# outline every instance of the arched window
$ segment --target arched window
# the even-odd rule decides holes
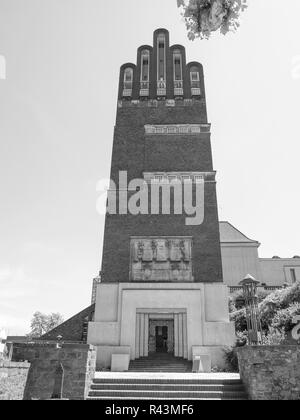
[[[150,52],[147,50],[143,50],[141,54],[141,86],[140,95],[143,96],[149,96],[149,90],[150,70]]]
[[[190,72],[191,88],[191,92],[192,96],[200,96],[201,94],[200,75],[199,68],[195,66],[192,66]]]
[[[133,82],[133,69],[131,68],[126,68],[124,72],[124,83],[123,96],[130,97],[128,96],[132,96]]]
[[[183,75],[182,56],[181,51],[177,50],[175,50],[173,54],[173,58],[174,78],[174,95],[177,96],[183,96]]]
[[[160,34],[158,37],[157,42],[157,56],[158,54],[157,61],[157,78],[158,88],[157,92],[158,96],[165,96],[166,94],[166,39],[164,34]]]

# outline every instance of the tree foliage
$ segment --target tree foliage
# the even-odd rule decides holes
[[[58,326],[63,323],[64,320],[61,314],[57,313],[52,313],[48,315],[40,312],[35,312],[31,321],[31,330],[29,336],[33,338],[38,338],[49,332]]]
[[[186,25],[189,39],[193,40],[196,38],[205,39],[209,39],[212,32],[219,30],[224,35],[231,31],[235,32],[239,28],[240,24],[239,22],[241,13],[247,8],[247,0],[177,0],[178,7],[181,8],[182,15]]]

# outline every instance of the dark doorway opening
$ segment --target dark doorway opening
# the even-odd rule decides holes
[[[157,326],[156,329],[156,352],[159,353],[168,353],[168,327],[166,326],[160,327],[162,326]]]

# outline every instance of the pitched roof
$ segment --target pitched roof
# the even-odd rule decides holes
[[[220,234],[221,244],[224,243],[242,243],[255,244],[259,245],[259,242],[255,240],[250,239],[231,224],[230,223],[225,221],[226,222],[220,222]]]

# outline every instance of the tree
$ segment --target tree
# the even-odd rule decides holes
[[[52,313],[48,315],[40,312],[35,312],[31,321],[31,330],[29,336],[33,338],[38,338],[49,332],[64,322],[64,320],[61,314],[57,313]]]
[[[205,39],[209,39],[211,33],[218,30],[225,35],[230,31],[235,32],[240,25],[239,23],[240,15],[247,7],[247,0],[177,0],[178,7],[181,8],[182,13],[188,32],[189,39],[193,40],[196,38]]]

